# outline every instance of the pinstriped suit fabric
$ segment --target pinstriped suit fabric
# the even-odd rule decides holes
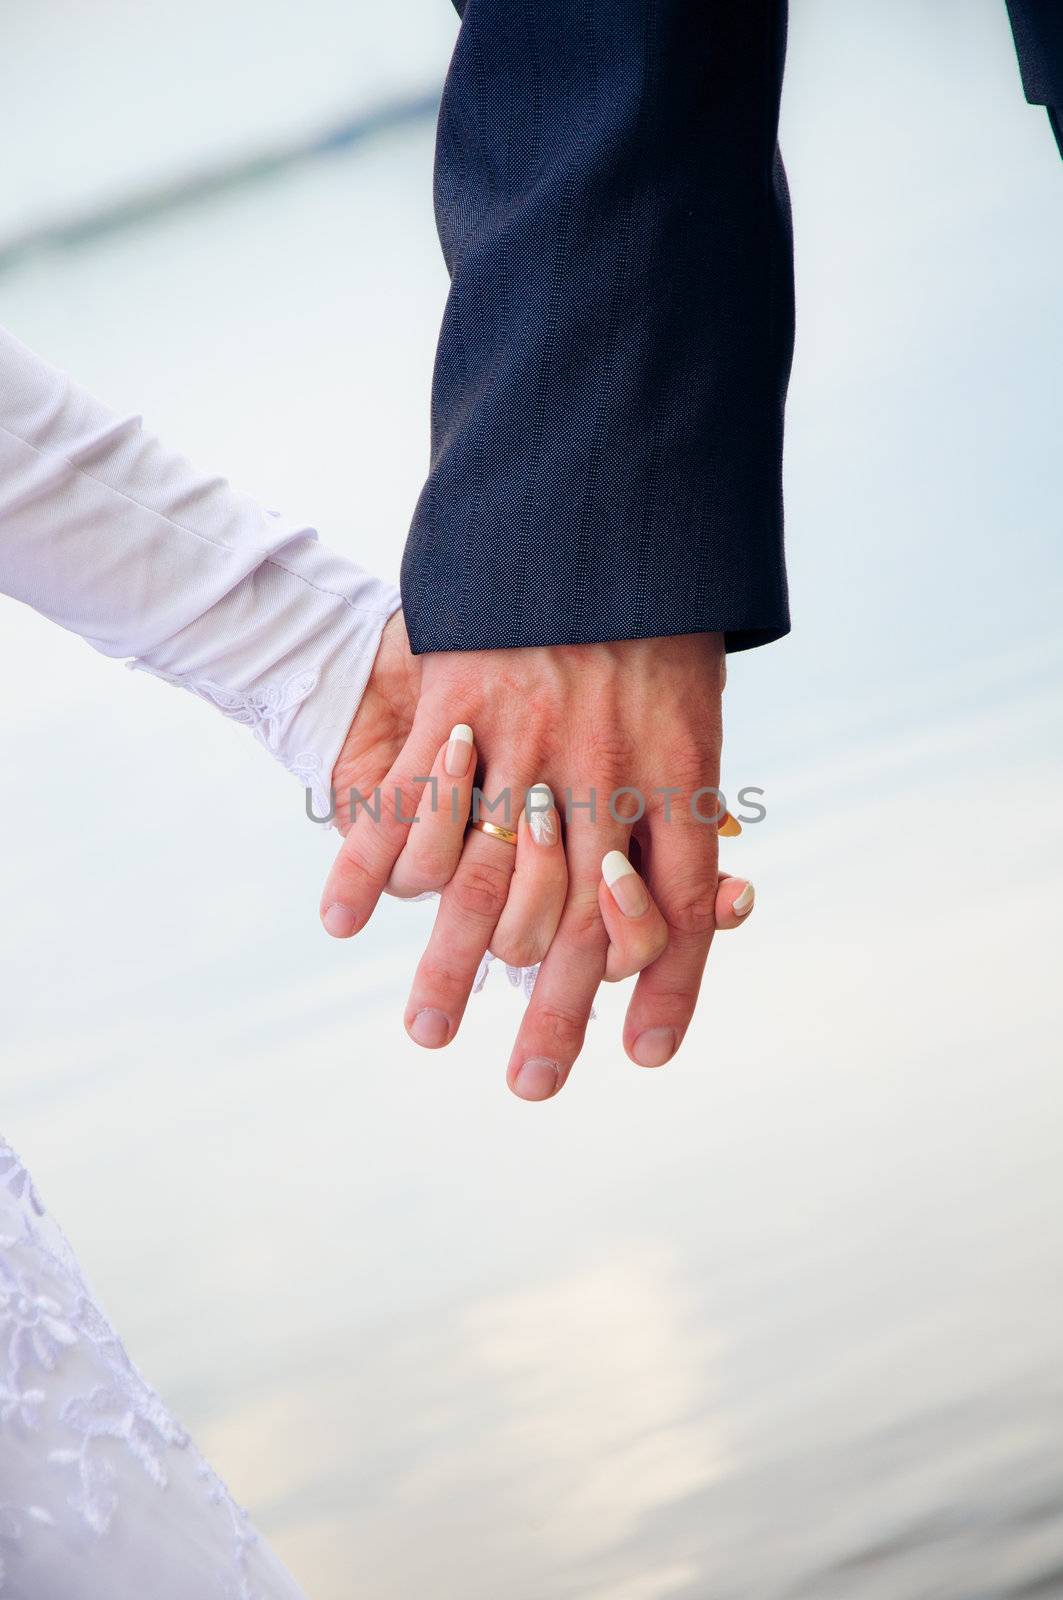
[[[436,218],[452,281],[433,380],[431,469],[413,520],[403,568],[403,602],[414,651],[509,647],[724,631],[731,649],[767,642],[788,631],[781,488],[783,410],[793,344],[792,246],[786,182],[776,139],[785,45],[786,0],[467,0],[438,120]],[[1058,134],[1063,83],[1063,0],[1008,0],[1027,95],[1047,103]]]
[[[403,592],[410,637],[417,651],[586,641],[725,629],[734,647],[777,637],[788,629],[781,521],[782,412],[793,337],[791,243],[786,185],[775,142],[786,18],[780,0],[467,0],[440,114],[436,184],[437,223],[452,279],[433,386],[431,471],[415,515],[404,567]]]

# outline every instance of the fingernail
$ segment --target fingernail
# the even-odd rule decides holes
[[[531,1058],[523,1063],[516,1075],[513,1087],[518,1096],[529,1101],[540,1101],[550,1098],[557,1090],[560,1080],[560,1069],[557,1063],[545,1058]]]
[[[628,917],[641,917],[649,907],[649,898],[640,878],[626,856],[618,850],[612,850],[605,855],[602,862],[602,875],[622,913]]]
[[[718,825],[718,834],[722,837],[736,837],[741,835],[743,831],[741,825],[730,813],[725,811],[723,816]]]
[[[733,913],[739,916],[744,916],[752,909],[755,898],[755,890],[752,882],[747,882],[741,893],[735,900],[732,907]]]
[[[358,922],[355,912],[348,907],[334,902],[327,907],[322,919],[323,926],[330,935],[336,938],[348,938],[357,931]]]
[[[409,1027],[410,1036],[420,1045],[427,1048],[438,1048],[447,1042],[450,1030],[449,1018],[437,1008],[424,1008],[415,1015]]]
[[[471,727],[465,724],[458,724],[452,729],[448,740],[444,763],[446,774],[453,777],[462,777],[467,773],[473,742],[473,735]]]
[[[674,1054],[678,1046],[678,1036],[676,1030],[670,1027],[656,1027],[645,1030],[637,1037],[632,1048],[632,1054],[638,1065],[645,1067],[659,1067],[668,1061]]]
[[[529,789],[526,798],[526,813],[530,832],[535,843],[542,846],[552,846],[557,843],[559,836],[559,822],[552,791],[546,783],[538,783]]]

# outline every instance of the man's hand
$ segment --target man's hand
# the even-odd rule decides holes
[[[605,974],[609,942],[602,909],[616,920],[610,890],[601,884],[603,858],[613,849],[636,856],[654,900],[667,926],[667,947],[638,979],[628,1011],[623,1042],[632,1061],[657,1067],[675,1055],[690,1022],[717,917],[717,832],[723,647],[720,635],[687,635],[674,638],[528,649],[432,654],[420,658],[420,692],[410,736],[387,776],[382,818],[357,815],[327,885],[323,906],[347,908],[353,931],[364,926],[402,853],[424,784],[450,729],[458,720],[472,725],[482,760],[476,777],[487,802],[480,816],[515,828],[529,787],[548,783],[565,819],[568,889],[560,924],[545,959],[509,1064],[509,1084],[525,1099],[546,1099],[562,1085],[581,1047],[595,992]],[[425,1009],[443,1014],[452,1039],[507,898],[514,865],[513,846],[474,831],[443,894],[436,925],[414,981],[406,1025]],[[375,754],[392,753],[401,731],[384,720],[384,732],[370,735]],[[729,921],[743,884],[720,885],[721,912]],[[360,762],[354,757],[337,771],[338,786]]]

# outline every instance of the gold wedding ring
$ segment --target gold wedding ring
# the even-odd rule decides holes
[[[475,829],[515,847],[519,841],[517,832],[489,821],[478,819],[469,823],[469,828]],[[726,811],[718,826],[719,836],[729,838],[741,835],[743,830],[739,822]]]
[[[518,841],[518,835],[515,831],[489,821],[477,819],[471,822],[469,826],[512,846],[516,846]]]

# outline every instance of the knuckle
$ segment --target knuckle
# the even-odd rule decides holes
[[[606,782],[619,783],[634,771],[635,743],[633,739],[617,730],[594,729],[588,736],[588,754],[592,772],[600,775]]]
[[[386,820],[389,827],[404,828],[412,826],[422,794],[422,787],[405,778],[393,782],[381,805],[382,820]]]
[[[534,930],[523,930],[519,932],[506,930],[492,941],[491,952],[496,958],[515,968],[530,968],[539,964],[545,953],[544,943]]]
[[[455,991],[461,989],[465,981],[462,974],[448,961],[440,957],[426,954],[419,966],[417,978],[418,988],[424,995],[435,997],[449,997]]]
[[[566,936],[573,941],[585,942],[596,939],[602,941],[607,937],[595,889],[591,891],[576,892],[572,894],[565,910],[563,922]]]
[[[714,752],[693,739],[684,738],[663,753],[666,764],[667,784],[653,790],[647,809],[652,817],[664,815],[675,825],[705,827],[719,805],[712,795],[698,792],[718,786],[719,759]]]
[[[585,1025],[584,1020],[554,1004],[545,1006],[534,1015],[535,1036],[544,1043],[550,1054],[562,1059],[573,1058],[577,1055],[582,1043]]]
[[[412,892],[419,893],[438,892],[446,885],[454,874],[455,864],[453,854],[441,848],[428,848],[410,852],[410,859],[403,867],[403,879],[417,886]]]
[[[337,860],[335,869],[337,877],[341,879],[347,887],[354,888],[364,886],[376,879],[371,856],[356,831],[351,831],[346,837]]]
[[[464,864],[450,884],[454,902],[463,914],[474,919],[496,922],[506,902],[510,879],[505,870],[485,861]]]
[[[669,900],[664,911],[667,923],[673,929],[681,933],[694,936],[705,936],[711,934],[715,927],[715,894],[687,892]]]
[[[706,784],[713,782],[716,770],[716,762],[712,751],[706,747],[701,739],[690,735],[683,736],[669,753],[670,764],[675,774],[675,781],[683,789],[691,792]]]
[[[524,696],[521,729],[521,743],[524,748],[532,750],[542,759],[549,759],[561,745],[561,730],[564,726],[564,702],[549,693],[538,693],[531,705]]]
[[[652,1004],[653,1018],[657,1021],[684,1024],[694,1012],[698,995],[698,988],[669,985],[663,988],[654,987],[652,991]]]

